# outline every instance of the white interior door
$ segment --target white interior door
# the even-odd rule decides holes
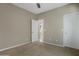
[[[37,41],[38,41],[38,21],[36,20],[32,20],[32,42]]]
[[[79,49],[79,13],[73,13],[71,14],[65,15],[64,18],[64,30],[63,34],[64,34],[63,40],[64,46],[75,48]]]

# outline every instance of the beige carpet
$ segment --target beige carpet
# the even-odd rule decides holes
[[[15,56],[79,56],[79,50],[69,48],[65,48],[56,46],[43,43],[35,42],[34,43],[26,44],[26,45],[15,48],[5,51],[1,52],[0,51],[0,55],[5,55],[8,56],[6,55]]]

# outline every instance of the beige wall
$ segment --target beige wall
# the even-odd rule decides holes
[[[37,19],[44,19],[44,30],[45,28],[44,35],[44,42],[47,42],[53,44],[63,45],[63,30],[62,32],[63,28],[63,17],[65,14],[75,12],[79,10],[79,8],[78,10],[79,4],[68,4],[70,5],[66,5],[62,7],[58,8],[55,9],[44,13],[38,15],[39,18]]]
[[[36,18],[34,17],[36,16],[31,13],[25,10],[10,4],[0,4],[0,49],[6,48],[12,46],[13,46],[24,43],[31,42],[31,19]]]

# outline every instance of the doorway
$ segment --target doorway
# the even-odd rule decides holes
[[[44,30],[43,32],[44,26],[44,20],[34,20],[33,18],[32,23],[32,42],[38,41],[39,42],[43,42],[43,38],[44,40],[43,35]]]
[[[43,42],[44,36],[44,20],[42,19],[38,21],[39,23],[39,41],[42,42]]]

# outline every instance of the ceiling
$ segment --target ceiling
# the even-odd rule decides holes
[[[37,3],[14,3],[14,5],[15,5],[26,10],[31,12],[35,14],[39,14],[47,11],[52,10],[59,7],[66,5],[68,4],[66,3],[40,3],[41,8],[38,8],[36,4]]]

